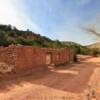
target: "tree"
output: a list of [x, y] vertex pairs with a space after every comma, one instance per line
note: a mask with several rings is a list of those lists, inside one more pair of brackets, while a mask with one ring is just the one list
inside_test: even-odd
[[12, 43], [9, 41], [8, 42], [5, 36], [5, 33], [1, 31], [0, 32], [0, 46], [7, 46]]
[[62, 43], [58, 40], [54, 40], [56, 41], [53, 41], [53, 45], [51, 45], [55, 48], [59, 48], [63, 47]]

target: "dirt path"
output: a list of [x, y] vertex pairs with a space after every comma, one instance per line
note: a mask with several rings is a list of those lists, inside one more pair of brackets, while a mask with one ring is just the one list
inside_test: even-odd
[[98, 95], [97, 99], [94, 96], [94, 100], [99, 100], [100, 100], [99, 96], [100, 90], [100, 73], [97, 71], [100, 71], [100, 59], [99, 57], [95, 58], [87, 56], [79, 56], [80, 62], [81, 63], [67, 65], [65, 66], [61, 66], [54, 69], [53, 68], [49, 71], [45, 73], [38, 73], [37, 76], [32, 75], [21, 78], [19, 78], [15, 80], [6, 81], [2, 81], [0, 84], [0, 100], [92, 100], [92, 98], [88, 98], [86, 97], [90, 94], [86, 91], [89, 91], [90, 83], [93, 82], [91, 83], [95, 82], [95, 79], [98, 78], [98, 82], [96, 82], [96, 86], [95, 89], [97, 93], [98, 91]]

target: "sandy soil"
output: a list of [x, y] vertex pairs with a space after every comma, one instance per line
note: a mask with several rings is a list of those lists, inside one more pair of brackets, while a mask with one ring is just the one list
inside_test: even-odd
[[0, 100], [100, 100], [100, 59], [98, 56], [97, 58], [88, 56], [79, 56], [79, 62], [75, 64], [69, 64], [65, 66], [61, 66], [54, 68], [51, 67], [48, 71], [44, 73], [44, 72], [31, 75], [15, 79], [7, 81], [3, 80], [0, 83]]

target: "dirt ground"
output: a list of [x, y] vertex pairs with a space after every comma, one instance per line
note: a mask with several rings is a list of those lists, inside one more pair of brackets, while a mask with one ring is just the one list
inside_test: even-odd
[[30, 75], [15, 79], [7, 81], [6, 80], [2, 80], [0, 83], [0, 100], [100, 100], [100, 57], [83, 56], [79, 55], [81, 56], [78, 56], [79, 60], [79, 62], [75, 64], [69, 64], [65, 66], [60, 66], [55, 68], [49, 67], [49, 70], [46, 72], [39, 73]]

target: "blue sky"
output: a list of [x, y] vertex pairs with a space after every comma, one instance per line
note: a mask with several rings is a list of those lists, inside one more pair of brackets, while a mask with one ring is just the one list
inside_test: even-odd
[[84, 30], [83, 31], [82, 27], [86, 27], [91, 26], [91, 27], [95, 25], [99, 32], [100, 18], [100, 0], [0, 0], [0, 24], [10, 24], [17, 27], [17, 28], [27, 30], [25, 29], [29, 29], [39, 34], [47, 36], [51, 38], [52, 39], [58, 39], [64, 41], [71, 41], [79, 43], [84, 45], [93, 43], [94, 42], [98, 41], [100, 40], [95, 40], [95, 38]]

